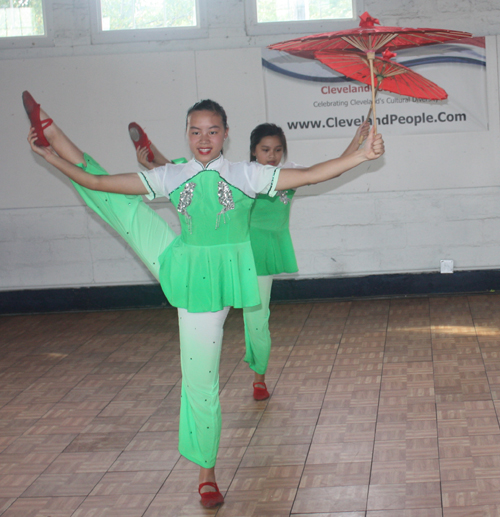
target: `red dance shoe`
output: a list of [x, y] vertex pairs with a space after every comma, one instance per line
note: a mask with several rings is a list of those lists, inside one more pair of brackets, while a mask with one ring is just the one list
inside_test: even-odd
[[128, 127], [129, 133], [132, 140], [137, 151], [138, 147], [144, 147], [148, 149], [148, 153], [147, 158], [150, 163], [154, 160], [154, 154], [150, 148], [151, 142], [142, 128], [135, 122], [131, 122]]
[[254, 383], [253, 384], [254, 391], [253, 393], [253, 397], [256, 401], [260, 401], [268, 399], [270, 395], [267, 389], [265, 382], [256, 382]]
[[[199, 493], [201, 497], [201, 504], [206, 508], [211, 508], [224, 503], [224, 497], [220, 492], [216, 483], [210, 482], [206, 482], [199, 485]], [[214, 491], [201, 492], [202, 487], [207, 486], [207, 485], [212, 487], [216, 490]]]
[[23, 91], [22, 96], [23, 104], [32, 126], [35, 130], [37, 134], [37, 139], [34, 143], [38, 146], [48, 147], [50, 144], [44, 135], [44, 129], [48, 128], [53, 123], [53, 119], [46, 119], [42, 121], [40, 119], [40, 104], [37, 103], [28, 91]]

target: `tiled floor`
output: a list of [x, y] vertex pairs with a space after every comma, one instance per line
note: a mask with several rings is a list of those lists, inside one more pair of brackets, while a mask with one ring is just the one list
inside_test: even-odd
[[217, 467], [219, 484], [226, 494], [226, 503], [218, 510], [204, 510], [197, 494], [197, 468], [179, 456], [176, 449], [180, 382], [176, 312], [170, 309], [0, 317], [0, 516], [5, 517], [156, 517], [216, 515], [220, 517], [320, 516], [328, 517], [500, 517], [500, 295], [486, 295], [275, 305], [272, 310], [273, 349], [268, 376], [272, 399], [256, 403], [251, 396], [252, 374], [243, 361], [244, 343], [240, 311], [233, 310], [227, 320], [221, 366], [222, 438]]

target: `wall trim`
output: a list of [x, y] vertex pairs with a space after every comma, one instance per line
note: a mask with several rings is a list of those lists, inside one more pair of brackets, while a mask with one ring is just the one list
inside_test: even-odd
[[[275, 279], [273, 285], [272, 302], [299, 302], [315, 300], [421, 296], [423, 295], [488, 293], [500, 290], [500, 269], [459, 271], [452, 274], [431, 273], [374, 275], [355, 277], [299, 279]], [[0, 291], [0, 314], [19, 314], [110, 310], [170, 307], [158, 284], [45, 289], [29, 290]]]

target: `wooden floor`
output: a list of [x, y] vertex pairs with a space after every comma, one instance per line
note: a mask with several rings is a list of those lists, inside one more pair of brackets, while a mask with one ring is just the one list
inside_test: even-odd
[[500, 517], [500, 295], [487, 295], [274, 305], [272, 309], [273, 348], [268, 375], [271, 399], [262, 403], [252, 400], [252, 374], [243, 360], [244, 350], [241, 311], [232, 310], [227, 320], [221, 364], [222, 439], [217, 466], [219, 484], [227, 500], [219, 510], [204, 510], [197, 495], [197, 467], [180, 457], [176, 449], [180, 385], [180, 374], [176, 312], [170, 309], [0, 317], [0, 516], [5, 517], [137, 517], [203, 516], [234, 517], [292, 516], [297, 517]]

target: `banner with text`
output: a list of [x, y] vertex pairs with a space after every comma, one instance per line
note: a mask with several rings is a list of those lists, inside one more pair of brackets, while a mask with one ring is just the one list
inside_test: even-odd
[[[379, 91], [376, 100], [376, 114], [379, 131], [385, 135], [464, 132], [488, 130], [486, 87], [486, 61], [485, 38], [472, 38], [458, 42], [400, 50], [394, 60], [434, 82], [448, 93], [448, 99], [441, 101], [430, 101]], [[289, 139], [308, 139], [346, 137], [351, 136], [368, 115], [371, 102], [371, 86], [349, 79], [316, 60], [294, 56], [285, 52], [263, 49], [262, 57], [267, 105], [268, 120], [281, 126]]]

